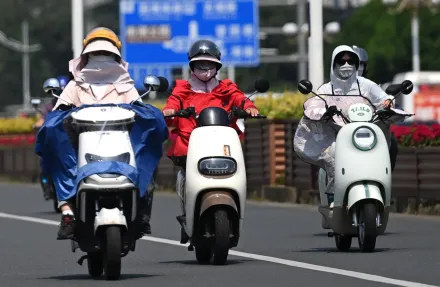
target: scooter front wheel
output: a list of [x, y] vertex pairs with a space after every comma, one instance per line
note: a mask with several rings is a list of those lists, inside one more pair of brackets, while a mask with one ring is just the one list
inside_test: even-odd
[[377, 210], [376, 206], [374, 202], [368, 202], [361, 205], [359, 210], [358, 231], [358, 241], [361, 252], [373, 252], [375, 249], [377, 234], [377, 228], [376, 224]]
[[121, 272], [121, 234], [119, 226], [108, 226], [102, 234], [102, 244], [101, 246], [103, 254], [103, 262], [105, 274], [107, 280], [118, 280], [120, 276]]
[[215, 239], [213, 250], [213, 261], [214, 265], [222, 265], [226, 264], [227, 259], [229, 251], [230, 243], [230, 237], [229, 239], [230, 231], [230, 221], [228, 215], [226, 211], [222, 209], [215, 210], [214, 217]]

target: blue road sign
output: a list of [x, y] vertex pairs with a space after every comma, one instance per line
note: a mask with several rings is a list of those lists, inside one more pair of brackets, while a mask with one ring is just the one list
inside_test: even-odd
[[199, 39], [209, 39], [214, 41], [222, 51], [222, 61], [225, 65], [244, 66], [257, 66], [259, 62], [259, 23], [258, 0], [124, 0], [120, 0], [120, 29], [123, 58], [132, 64], [147, 65], [155, 65], [182, 66], [188, 64], [187, 52], [191, 44]]
[[169, 81], [170, 85], [173, 81], [172, 68], [168, 66], [159, 66], [145, 65], [133, 64], [129, 64], [128, 71], [131, 76], [135, 82], [135, 88], [139, 90], [145, 90], [143, 83], [144, 78], [148, 75], [152, 75], [165, 77]]

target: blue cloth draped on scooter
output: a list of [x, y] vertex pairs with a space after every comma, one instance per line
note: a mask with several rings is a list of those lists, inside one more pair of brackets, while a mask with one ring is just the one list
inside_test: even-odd
[[[58, 200], [63, 201], [70, 199], [75, 195], [79, 183], [85, 178], [93, 174], [102, 173], [115, 173], [123, 175], [130, 179], [139, 189], [141, 197], [145, 195], [155, 170], [162, 155], [163, 143], [168, 137], [168, 130], [164, 119], [160, 110], [150, 105], [139, 102], [132, 104], [107, 104], [85, 105], [65, 111], [57, 110], [49, 113], [37, 136], [35, 152], [42, 158], [41, 166], [44, 172], [52, 177], [56, 190]], [[64, 128], [64, 121], [69, 118], [71, 113], [87, 107], [95, 107], [97, 106], [116, 106], [130, 110], [136, 113], [135, 120], [130, 131], [130, 138], [135, 156], [137, 169], [123, 162], [96, 162], [85, 165], [78, 170], [77, 165], [77, 152], [73, 146]]]

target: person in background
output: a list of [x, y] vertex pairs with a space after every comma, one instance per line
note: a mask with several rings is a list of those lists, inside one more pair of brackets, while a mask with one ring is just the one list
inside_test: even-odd
[[[368, 54], [366, 50], [360, 47], [354, 45], [353, 50], [358, 54], [360, 61], [358, 72], [358, 76], [360, 76], [366, 78], [368, 70], [367, 66], [368, 64]], [[398, 142], [394, 135], [395, 134], [391, 134], [390, 141], [390, 148], [389, 148], [391, 164], [391, 168], [392, 172], [394, 170], [397, 158], [398, 150]]]
[[[43, 124], [45, 120], [47, 115], [54, 107], [56, 103], [57, 99], [57, 98], [53, 97], [50, 102], [49, 102], [42, 106], [40, 117], [33, 127], [35, 130], [39, 130]], [[50, 177], [41, 170], [40, 175], [40, 184], [42, 188], [45, 200], [49, 200], [52, 197], [49, 186], [53, 186], [53, 183]], [[67, 84], [70, 80], [70, 78], [66, 76], [60, 76], [56, 78], [59, 82], [60, 84], [61, 92], [65, 88]]]

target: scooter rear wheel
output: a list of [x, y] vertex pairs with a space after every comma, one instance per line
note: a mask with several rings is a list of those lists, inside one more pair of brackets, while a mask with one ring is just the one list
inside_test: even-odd
[[222, 209], [217, 209], [214, 214], [215, 239], [213, 250], [213, 261], [214, 265], [222, 265], [226, 264], [227, 259], [229, 251], [230, 243], [230, 237], [229, 239], [230, 231], [230, 221], [228, 215], [226, 211]]
[[102, 244], [104, 269], [107, 280], [118, 280], [120, 276], [121, 272], [121, 234], [119, 226], [111, 226], [107, 227], [103, 233]]
[[377, 236], [377, 228], [376, 224], [377, 210], [376, 206], [374, 202], [368, 202], [360, 206], [359, 214], [358, 235], [358, 241], [361, 252], [373, 252], [375, 249], [376, 240]]
[[99, 252], [88, 252], [88, 256], [87, 261], [89, 275], [93, 277], [98, 277], [102, 275], [103, 271], [103, 256], [102, 252], [98, 251]]
[[335, 240], [336, 246], [340, 251], [348, 251], [351, 247], [352, 241], [352, 237], [343, 235], [336, 234], [335, 236]]

